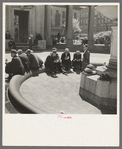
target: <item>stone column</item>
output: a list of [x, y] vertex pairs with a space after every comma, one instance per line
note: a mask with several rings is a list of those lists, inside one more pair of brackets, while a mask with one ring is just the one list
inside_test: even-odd
[[12, 38], [15, 38], [15, 34], [14, 21], [14, 8], [12, 8], [11, 13], [12, 17], [11, 18], [11, 32], [12, 30], [11, 34]]
[[[31, 26], [32, 24], [31, 28], [32, 28], [31, 32], [33, 36], [33, 40], [35, 38], [36, 32], [36, 24], [35, 26], [36, 22], [36, 14], [35, 16], [36, 11], [35, 8], [36, 10], [35, 5], [32, 10], [31, 17]], [[29, 36], [30, 36], [30, 35], [29, 34]]]
[[118, 43], [117, 45], [118, 38], [117, 31], [117, 26], [111, 27], [112, 29], [111, 41], [110, 52], [110, 58], [108, 66], [108, 68], [113, 69], [115, 69], [116, 71], [117, 67], [117, 52], [118, 46], [117, 48]]
[[46, 5], [46, 19], [45, 24], [46, 28], [45, 33], [46, 31], [46, 45], [52, 45], [51, 31], [51, 5]]
[[116, 79], [117, 77], [117, 56], [118, 46], [117, 48], [118, 42], [117, 44], [118, 39], [118, 35], [117, 35], [118, 33], [117, 26], [113, 26], [115, 27], [112, 27], [111, 43], [110, 52], [110, 56], [109, 65], [108, 63], [107, 67], [103, 66], [100, 66], [96, 68], [97, 73], [98, 75], [107, 74], [112, 78]]
[[31, 21], [32, 15], [32, 10], [29, 11], [29, 16], [28, 21], [29, 25], [28, 28], [29, 26], [28, 31], [28, 35], [29, 37], [31, 33], [32, 35], [32, 19]]
[[73, 10], [73, 6], [71, 5], [70, 5], [65, 9], [67, 9], [67, 13], [66, 24], [66, 46], [70, 49], [72, 50], [73, 46], [73, 39], [72, 26]]
[[89, 50], [92, 50], [94, 47], [94, 40], [93, 36], [94, 32], [94, 6], [89, 6], [89, 18], [88, 31], [88, 40]]
[[8, 23], [9, 21], [8, 25], [8, 29], [10, 34], [12, 35], [12, 26], [11, 28], [12, 24], [12, 10], [11, 6], [8, 6]]

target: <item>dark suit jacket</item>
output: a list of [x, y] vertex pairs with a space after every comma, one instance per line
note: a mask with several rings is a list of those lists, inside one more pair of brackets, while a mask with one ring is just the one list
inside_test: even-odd
[[[61, 57], [62, 62], [65, 61], [66, 56], [65, 52], [64, 52]], [[69, 62], [71, 58], [70, 53], [67, 53], [67, 56], [69, 56]]]
[[20, 55], [19, 56], [22, 62], [25, 69], [25, 71], [29, 71], [30, 69], [30, 63], [28, 58], [26, 54], [24, 53], [23, 53]]
[[53, 55], [48, 55], [45, 61], [45, 66], [51, 68], [49, 67], [53, 67], [54, 63], [55, 60], [59, 60], [59, 57], [57, 53], [55, 57], [51, 56]]
[[81, 54], [77, 55], [75, 52], [73, 59], [73, 60], [78, 59], [76, 60], [81, 60]]
[[28, 56], [30, 63], [30, 68], [32, 69], [39, 68], [43, 63], [43, 62], [36, 54], [32, 53]]
[[87, 63], [88, 65], [90, 61], [90, 52], [89, 51], [85, 51], [83, 54], [83, 61]]
[[14, 75], [21, 74], [19, 75], [24, 75], [25, 71], [24, 67], [20, 58], [21, 57], [14, 56], [16, 57], [13, 57], [11, 62], [6, 65], [6, 73], [12, 73]]

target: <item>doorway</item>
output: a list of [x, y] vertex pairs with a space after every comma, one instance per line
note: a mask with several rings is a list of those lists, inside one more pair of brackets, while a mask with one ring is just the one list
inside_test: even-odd
[[14, 25], [15, 39], [16, 42], [27, 42], [28, 38], [28, 29], [29, 15], [29, 11], [27, 11], [15, 10], [14, 13]]

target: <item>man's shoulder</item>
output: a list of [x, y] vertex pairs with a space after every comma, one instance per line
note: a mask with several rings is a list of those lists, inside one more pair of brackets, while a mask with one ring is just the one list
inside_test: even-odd
[[24, 53], [23, 53], [18, 57], [26, 57], [28, 56]]
[[28, 56], [30, 57], [34, 57], [37, 56], [33, 53], [32, 53]]
[[20, 61], [20, 57], [19, 56], [13, 57], [12, 61], [13, 60], [14, 61]]

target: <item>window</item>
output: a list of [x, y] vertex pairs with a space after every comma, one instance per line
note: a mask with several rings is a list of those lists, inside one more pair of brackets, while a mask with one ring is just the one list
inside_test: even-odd
[[59, 10], [56, 10], [56, 14], [59, 14]]
[[62, 11], [62, 18], [65, 18], [65, 11]]
[[77, 15], [78, 14], [74, 13], [74, 18], [77, 19]]
[[60, 25], [60, 16], [62, 15], [59, 14], [59, 10], [56, 10], [55, 19], [55, 27], [59, 27]]

